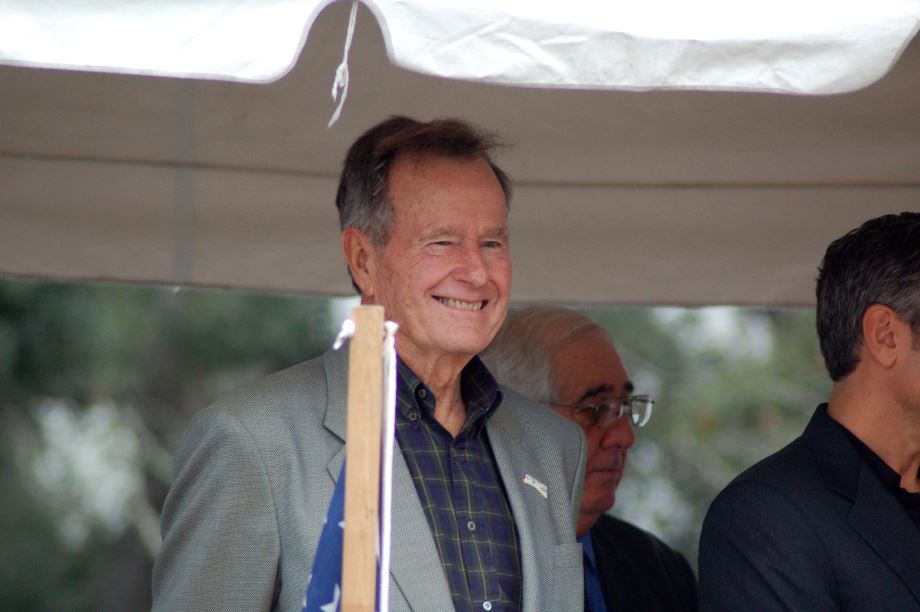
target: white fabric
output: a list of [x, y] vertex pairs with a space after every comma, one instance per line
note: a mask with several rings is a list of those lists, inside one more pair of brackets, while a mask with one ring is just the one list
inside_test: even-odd
[[376, 2], [390, 30], [391, 53], [396, 64], [431, 75], [531, 86], [609, 88], [684, 88], [766, 90], [802, 93], [835, 93], [860, 88], [883, 76], [914, 32], [920, 19], [920, 4], [916, 0], [870, 3], [863, 0], [773, 0], [762, 2], [739, 2], [735, 0], [640, 0], [632, 2], [598, 2], [594, 0], [566, 0], [562, 2], [496, 2], [492, 0], [424, 0], [420, 1]]
[[[718, 88], [813, 93], [837, 93], [865, 86], [881, 77], [891, 66], [920, 23], [919, 0], [764, 0], [758, 3], [727, 0], [636, 0], [632, 2], [492, 0], [366, 0], [383, 31], [391, 61], [402, 67], [436, 76], [531, 86], [598, 88]], [[0, 5], [0, 62], [9, 64], [249, 81], [270, 81], [281, 77], [294, 65], [315, 20], [330, 0], [134, 0], [130, 3], [116, 0], [1, 0]]]
[[[430, 77], [395, 67], [387, 59], [386, 41], [369, 10], [360, 6], [349, 61], [349, 97], [338, 124], [326, 129], [333, 109], [329, 89], [342, 55], [351, 4], [339, 2], [321, 11], [298, 65], [284, 78], [266, 85], [0, 66], [0, 275], [101, 282], [132, 282], [319, 295], [353, 295], [342, 256], [334, 202], [337, 180], [348, 145], [364, 130], [392, 113], [424, 119], [455, 115], [497, 132], [508, 145], [496, 158], [516, 184], [511, 210], [513, 271], [512, 299], [519, 302], [666, 304], [813, 304], [815, 270], [827, 243], [871, 216], [920, 208], [920, 38], [915, 38], [886, 77], [862, 90], [834, 96], [770, 95], [737, 92], [576, 90], [516, 87]], [[20, 5], [0, 0], [0, 12]], [[57, 6], [49, 0], [28, 6]]]

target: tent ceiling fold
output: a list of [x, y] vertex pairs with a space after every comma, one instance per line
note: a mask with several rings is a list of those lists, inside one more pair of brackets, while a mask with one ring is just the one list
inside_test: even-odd
[[[80, 280], [177, 284], [331, 295], [351, 293], [341, 260], [333, 200], [338, 172], [348, 144], [367, 127], [394, 112], [418, 117], [461, 116], [498, 132], [511, 145], [498, 156], [518, 185], [512, 206], [513, 298], [522, 301], [681, 304], [811, 304], [815, 269], [827, 242], [872, 215], [920, 208], [920, 43], [906, 43], [916, 30], [919, 2], [883, 2], [871, 5], [878, 20], [863, 24], [872, 36], [860, 42], [835, 35], [813, 39], [814, 57], [792, 42], [731, 48], [724, 74], [744, 55], [764, 65], [757, 84], [734, 82], [737, 89], [807, 92], [802, 75], [817, 74], [813, 91], [862, 88], [833, 95], [788, 95], [735, 90], [711, 80], [707, 91], [682, 90], [695, 71], [683, 67], [675, 73], [654, 58], [681, 58], [682, 53], [639, 56], [639, 37], [593, 36], [570, 64], [590, 78], [622, 61], [602, 59], [601, 40], [629, 39], [630, 57], [638, 80], [601, 89], [558, 87], [565, 62], [552, 54], [583, 38], [562, 30], [538, 35], [550, 48], [545, 54], [514, 36], [508, 21], [468, 27], [467, 36], [441, 34], [456, 18], [428, 21], [427, 12], [457, 4], [430, 1], [406, 18], [411, 2], [365, 2], [360, 10], [349, 60], [351, 84], [341, 120], [331, 130], [325, 127], [334, 107], [328, 92], [342, 55], [350, 4], [287, 1], [155, 3], [182, 25], [171, 50], [150, 51], [155, 67], [126, 66], [141, 32], [99, 41], [100, 47], [121, 42], [120, 65], [106, 68], [73, 50], [80, 28], [40, 29], [70, 2], [29, 3], [6, 0], [0, 11], [21, 10], [17, 22], [1, 21], [0, 70], [0, 275]], [[499, 86], [527, 63], [484, 62], [471, 80], [438, 78], [419, 63], [440, 61], [473, 71], [455, 58], [492, 44], [518, 48], [535, 61], [521, 87]], [[100, 16], [133, 11], [138, 22], [156, 30], [149, 2], [88, 2], [78, 3], [97, 29], [117, 30]], [[221, 57], [225, 66], [170, 72], [171, 62], [189, 59], [224, 35], [241, 55]], [[33, 41], [41, 31], [58, 53], [34, 62], [10, 52], [17, 40]], [[875, 68], [834, 75], [826, 58], [872, 55]], [[784, 50], [821, 61], [797, 71], [780, 68]], [[406, 22], [427, 35], [410, 53], [400, 46]], [[272, 32], [266, 20], [275, 11], [287, 19], [270, 42], [244, 33]], [[178, 18], [192, 5], [212, 11], [210, 19]], [[604, 16], [595, 14], [582, 25], [595, 28]], [[844, 33], [860, 29], [840, 17]], [[499, 3], [470, 3], [485, 12]], [[686, 40], [671, 49], [693, 52]]]

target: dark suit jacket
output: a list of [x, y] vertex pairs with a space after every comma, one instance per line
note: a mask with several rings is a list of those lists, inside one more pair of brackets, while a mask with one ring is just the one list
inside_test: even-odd
[[818, 408], [802, 436], [777, 453], [755, 465], [733, 481], [712, 504], [703, 525], [699, 559], [701, 609], [708, 612], [748, 610], [845, 611], [901, 612], [920, 609], [920, 531], [854, 446], [843, 429], [829, 417], [824, 404]]
[[591, 539], [597, 560], [598, 570], [607, 607], [610, 612], [673, 612], [697, 610], [696, 579], [686, 559], [652, 534], [631, 524], [603, 514], [591, 530]]

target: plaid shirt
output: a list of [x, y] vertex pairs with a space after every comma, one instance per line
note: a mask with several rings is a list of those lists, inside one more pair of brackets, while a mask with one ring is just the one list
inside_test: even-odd
[[494, 379], [479, 359], [475, 357], [461, 372], [461, 394], [468, 415], [456, 439], [434, 419], [435, 397], [402, 360], [398, 360], [397, 411], [396, 436], [425, 512], [449, 585], [455, 609], [459, 612], [520, 610], [521, 597], [521, 568], [518, 538], [510, 508], [485, 429], [487, 419], [501, 403], [501, 393]]

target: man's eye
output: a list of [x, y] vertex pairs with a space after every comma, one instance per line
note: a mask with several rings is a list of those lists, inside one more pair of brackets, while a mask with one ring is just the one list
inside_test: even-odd
[[448, 240], [441, 240], [430, 243], [430, 245], [435, 246], [446, 247], [452, 245], [452, 242]]
[[574, 410], [573, 415], [574, 420], [583, 426], [590, 427], [596, 420], [596, 413], [589, 408], [580, 408]]
[[486, 240], [488, 241], [483, 241], [482, 246], [486, 248], [499, 248], [503, 246], [503, 244], [501, 241], [493, 240]]

